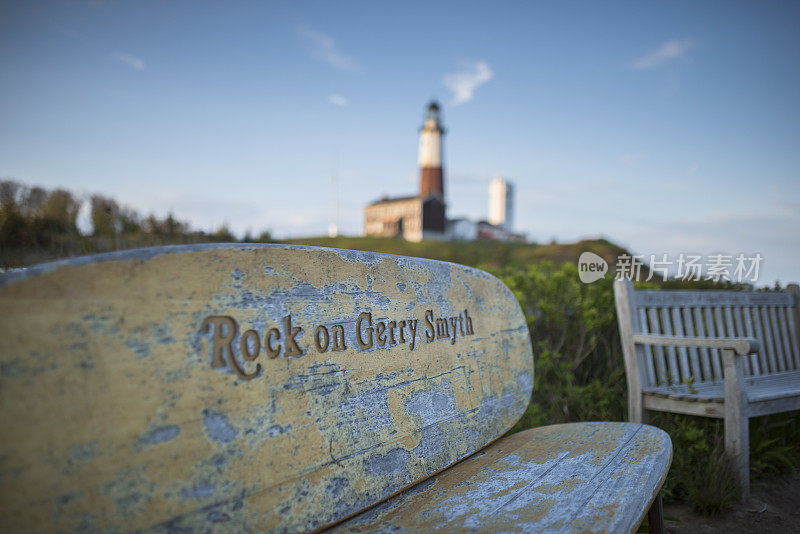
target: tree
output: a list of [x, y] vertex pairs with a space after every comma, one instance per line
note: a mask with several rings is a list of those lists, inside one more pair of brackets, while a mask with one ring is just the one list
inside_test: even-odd
[[119, 207], [113, 199], [94, 194], [91, 198], [91, 218], [94, 230], [94, 235], [112, 236], [115, 235], [118, 213], [119, 215]]
[[45, 222], [45, 226], [52, 232], [62, 234], [66, 233], [77, 234], [77, 218], [82, 202], [74, 198], [70, 192], [63, 189], [56, 189], [48, 194], [41, 209], [41, 215]]

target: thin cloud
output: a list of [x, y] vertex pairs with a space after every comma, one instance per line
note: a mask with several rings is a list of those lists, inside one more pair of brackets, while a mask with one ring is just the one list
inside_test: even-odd
[[348, 105], [348, 100], [340, 95], [332, 94], [327, 97], [327, 101], [332, 104], [340, 107], [344, 107]]
[[327, 35], [310, 28], [298, 28], [298, 33], [304, 42], [307, 49], [312, 57], [340, 70], [353, 72], [362, 70], [360, 65], [352, 58], [340, 50], [333, 38]]
[[453, 93], [454, 101], [454, 105], [459, 105], [472, 100], [475, 90], [481, 85], [489, 81], [493, 76], [493, 72], [489, 66], [483, 60], [465, 65], [464, 69], [457, 73], [446, 75], [443, 80], [444, 85]]
[[682, 57], [691, 47], [691, 42], [688, 40], [681, 40], [673, 39], [663, 43], [655, 50], [639, 58], [633, 63], [633, 67], [638, 70], [651, 69], [665, 62]]
[[139, 72], [143, 71], [145, 68], [145, 63], [142, 59], [127, 53], [115, 53], [111, 54], [111, 58], [117, 61], [127, 65], [135, 70]]

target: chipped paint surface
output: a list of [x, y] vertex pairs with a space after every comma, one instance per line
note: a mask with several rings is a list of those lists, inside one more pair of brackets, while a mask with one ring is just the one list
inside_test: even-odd
[[430, 532], [434, 530], [492, 532], [624, 532], [636, 530], [652, 500], [660, 489], [671, 461], [672, 446], [669, 437], [661, 430], [648, 426], [629, 423], [577, 423], [536, 428], [501, 439], [468, 459], [335, 528], [336, 532]]
[[[202, 531], [261, 530], [310, 531], [348, 516], [475, 452], [507, 431], [528, 405], [533, 379], [530, 339], [523, 315], [507, 287], [486, 273], [454, 264], [360, 252], [285, 246], [226, 245], [171, 247], [109, 254], [40, 266], [0, 278], [0, 309], [14, 311], [0, 317], [0, 424], [4, 438], [0, 442], [0, 522], [10, 531], [97, 531], [157, 528]], [[361, 349], [355, 341], [357, 317], [370, 311], [374, 322], [415, 318], [420, 321], [413, 351], [408, 341]], [[227, 364], [213, 368], [212, 334], [203, 321], [216, 316], [232, 317], [237, 326], [232, 345], [244, 379]], [[455, 317], [468, 308], [475, 333], [467, 336], [457, 322], [458, 336], [427, 342], [422, 329], [427, 309], [437, 317]], [[280, 330], [282, 344], [288, 346], [285, 317], [302, 330], [295, 337], [304, 354], [269, 358], [264, 352], [265, 336], [271, 327]], [[314, 327], [342, 325], [347, 349], [319, 352], [314, 345]], [[240, 339], [252, 328], [251, 351], [256, 337], [263, 348], [254, 362], [242, 358]]]

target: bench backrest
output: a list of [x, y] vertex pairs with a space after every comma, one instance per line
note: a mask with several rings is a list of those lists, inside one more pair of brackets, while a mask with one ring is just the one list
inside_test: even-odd
[[510, 291], [498, 279], [475, 269], [448, 263], [352, 251], [273, 245], [219, 245], [156, 248], [102, 255], [41, 266], [0, 277], [0, 339], [4, 340], [0, 361], [0, 493], [0, 522], [10, 530], [106, 530], [116, 525], [131, 530], [159, 525], [168, 528], [299, 531], [319, 528], [353, 514], [462, 459], [503, 435], [520, 417], [529, 402], [533, 377], [530, 339], [524, 316]]
[[[634, 290], [630, 279], [616, 282], [617, 306], [620, 322], [627, 322], [632, 332], [695, 337], [754, 337], [760, 340], [761, 351], [744, 359], [745, 374], [751, 377], [800, 369], [800, 353], [798, 331], [798, 300], [797, 285], [788, 291], [779, 292], [765, 291], [761, 292], [702, 290]], [[643, 386], [674, 385], [690, 380], [696, 383], [722, 380], [722, 365], [721, 356], [718, 349], [659, 347], [646, 346], [640, 347], [640, 375]], [[627, 313], [620, 306], [625, 302]]]

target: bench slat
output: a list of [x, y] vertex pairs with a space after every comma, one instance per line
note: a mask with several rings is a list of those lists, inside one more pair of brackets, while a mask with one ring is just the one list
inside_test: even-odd
[[[689, 362], [692, 376], [694, 381], [703, 381], [703, 376], [700, 364], [699, 353], [698, 348], [692, 347], [688, 349], [689, 357]], [[685, 330], [685, 334], [692, 337], [696, 337], [698, 336], [692, 316], [692, 308], [688, 307], [681, 310], [683, 315]]]
[[793, 370], [798, 369], [792, 350], [791, 343], [787, 321], [787, 315], [788, 309], [785, 307], [778, 307], [776, 313], [777, 313], [784, 354], [788, 369]]
[[445, 531], [514, 532], [619, 532], [635, 531], [656, 495], [671, 459], [671, 445], [668, 435], [656, 428], [628, 423], [578, 423], [535, 428], [504, 438], [449, 470], [338, 526], [335, 532], [431, 532], [441, 529]]
[[[689, 363], [687, 347], [678, 347], [678, 352], [681, 374], [679, 381], [683, 382], [685, 380], [689, 379], [692, 374]], [[680, 308], [675, 307], [670, 310], [671, 311], [674, 328], [674, 334], [683, 337], [687, 334], [686, 333], [684, 326]]]
[[[800, 371], [791, 371], [777, 374], [763, 375], [756, 377], [746, 377], [745, 382], [745, 388], [747, 392], [749, 402], [753, 403], [796, 396], [800, 395]], [[685, 384], [670, 386], [663, 386], [647, 388], [645, 393], [683, 400], [716, 401], [724, 401], [724, 382], [705, 382], [694, 384], [692, 390]]]
[[778, 365], [778, 361], [775, 357], [775, 349], [772, 345], [772, 332], [769, 326], [769, 320], [766, 308], [763, 306], [758, 306], [758, 318], [761, 325], [761, 332], [764, 337], [761, 340], [763, 343], [764, 350], [766, 353], [769, 364], [769, 371], [776, 374], [779, 370]]
[[[660, 346], [652, 347], [655, 361], [655, 368], [657, 372], [657, 380], [653, 384], [664, 384], [668, 383], [668, 375], [664, 348]], [[650, 326], [649, 333], [660, 334], [661, 332], [658, 313], [655, 308], [648, 308], [647, 311]]]
[[795, 361], [796, 369], [800, 370], [800, 343], [798, 343], [798, 317], [795, 308], [787, 306], [786, 311], [789, 333]]
[[693, 291], [689, 290], [639, 290], [634, 293], [635, 302], [637, 306], [709, 306], [713, 307], [720, 306], [744, 306], [751, 305], [768, 306], [772, 305], [787, 306], [794, 306], [794, 300], [790, 293], [784, 292], [722, 291], [712, 290]]
[[[702, 368], [702, 380], [705, 381], [713, 380], [714, 375], [711, 367], [710, 352], [708, 348], [703, 347], [699, 349], [700, 353]], [[711, 335], [706, 331], [702, 313], [702, 308], [697, 306], [691, 307], [694, 315], [694, 324], [696, 325], [697, 337], [707, 337]]]
[[756, 310], [753, 306], [748, 306], [742, 309], [745, 317], [746, 327], [749, 336], [759, 339], [761, 345], [761, 349], [757, 354], [753, 356], [754, 364], [758, 368], [759, 374], [769, 374], [763, 341], [759, 336], [757, 328], [757, 315]]
[[[721, 380], [723, 376], [721, 361], [721, 354], [718, 348], [710, 349], [710, 351], [715, 380]], [[711, 307], [706, 306], [705, 308], [706, 324], [709, 331], [709, 337], [720, 337], [720, 335], [717, 331], [716, 323], [716, 315]]]
[[[748, 337], [744, 325], [744, 321], [742, 317], [743, 307], [738, 306], [734, 307], [731, 307], [731, 314], [733, 315], [736, 337]], [[758, 374], [757, 366], [750, 357], [750, 355], [743, 359], [744, 365], [744, 370], [745, 376], [752, 376]]]
[[[681, 374], [678, 362], [678, 355], [675, 347], [669, 346], [666, 351], [667, 352], [668, 382], [669, 384], [677, 384], [681, 383]], [[665, 335], [674, 335], [673, 327], [669, 308], [661, 308], [658, 310], [663, 326], [663, 331]]]
[[[657, 382], [653, 358], [654, 358], [653, 349], [650, 345], [643, 345], [642, 350], [645, 367], [646, 376], [647, 380], [647, 384], [656, 384]], [[647, 316], [644, 308], [639, 308], [638, 311], [641, 328], [648, 331], [647, 322]]]
[[778, 371], [785, 371], [789, 370], [785, 354], [784, 354], [779, 322], [777, 318], [776, 306], [768, 306], [769, 314], [769, 321], [770, 329], [774, 337], [773, 338], [774, 347], [778, 364]]

